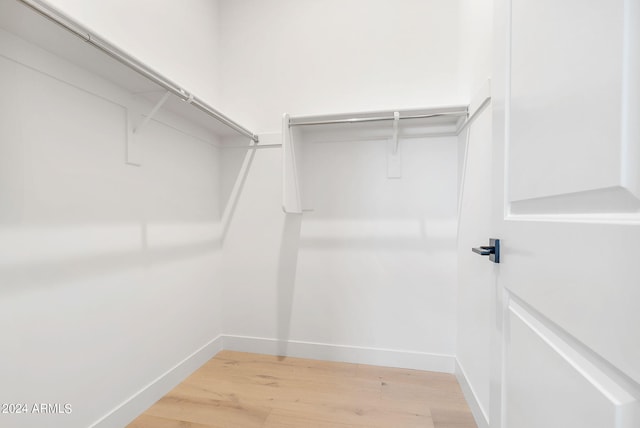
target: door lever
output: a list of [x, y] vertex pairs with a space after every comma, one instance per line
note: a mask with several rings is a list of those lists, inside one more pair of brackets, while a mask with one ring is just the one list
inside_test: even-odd
[[495, 247], [491, 246], [480, 246], [482, 247], [478, 247], [472, 248], [472, 251], [483, 256], [489, 255], [491, 254], [495, 254]]
[[483, 246], [472, 248], [472, 251], [482, 256], [489, 256], [490, 261], [496, 263], [500, 263], [500, 240], [491, 238], [489, 246]]

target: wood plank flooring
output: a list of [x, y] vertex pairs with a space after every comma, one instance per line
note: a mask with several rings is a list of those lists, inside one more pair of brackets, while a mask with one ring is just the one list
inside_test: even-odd
[[448, 374], [354, 364], [340, 363], [226, 351], [222, 351], [151, 407], [127, 427], [132, 428], [373, 428], [477, 428], [454, 375]]

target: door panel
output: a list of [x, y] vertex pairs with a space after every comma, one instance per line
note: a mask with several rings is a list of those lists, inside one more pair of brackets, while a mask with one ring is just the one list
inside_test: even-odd
[[492, 390], [491, 403], [501, 403], [499, 410], [492, 410], [492, 428], [605, 427], [617, 428], [640, 427], [640, 310], [640, 199], [638, 191], [640, 172], [640, 108], [640, 51], [640, 0], [496, 0], [496, 18], [493, 107], [494, 165], [504, 165], [494, 176], [494, 237], [502, 239], [501, 263], [498, 269], [498, 282], [502, 295], [502, 317], [496, 332], [503, 339], [494, 343], [502, 370], [493, 373], [501, 387]]
[[565, 428], [569, 427], [592, 428], [614, 427], [619, 428], [632, 428], [638, 425], [630, 425], [637, 409], [637, 404], [633, 396], [620, 387], [589, 361], [582, 356], [525, 310], [522, 306], [512, 301], [509, 306], [509, 323], [506, 372], [507, 416], [507, 426], [522, 428]]
[[640, 300], [640, 258], [636, 247], [640, 240], [640, 234], [637, 226], [625, 225], [506, 220], [502, 230], [502, 248], [500, 272], [500, 280], [508, 291], [529, 304], [559, 327], [587, 346], [636, 381], [640, 382], [640, 338], [633, 326], [640, 326], [640, 312], [637, 307]]
[[[623, 111], [633, 107], [628, 102], [630, 94], [625, 85], [638, 79], [638, 73], [624, 73], [630, 66], [626, 59], [634, 53], [621, 42], [625, 37], [624, 0], [606, 0], [584, 2], [580, 0], [512, 0], [512, 9], [510, 109], [509, 168], [509, 200], [519, 212], [576, 212], [575, 204], [580, 204], [579, 209], [587, 212], [607, 210], [612, 204], [624, 211], [635, 210], [640, 206], [627, 166], [628, 145], [622, 138], [628, 138], [630, 122], [621, 121]], [[537, 203], [517, 204], [535, 198]], [[554, 197], [551, 201], [537, 199]], [[584, 198], [589, 203], [580, 203]]]
[[[512, 262], [502, 266], [505, 287], [621, 369], [640, 383], [640, 340], [627, 332], [627, 325], [640, 325], [640, 313], [632, 303], [640, 299], [640, 265], [634, 261], [638, 255], [635, 243], [640, 242], [640, 229], [632, 225], [640, 220], [640, 200], [633, 194], [633, 186], [624, 187], [627, 178], [639, 173], [640, 163], [629, 164], [623, 147], [640, 147], [640, 139], [629, 140], [631, 123], [622, 119], [622, 107], [630, 95], [622, 91], [625, 81], [640, 79], [640, 70], [631, 77], [622, 72], [631, 63], [625, 59], [634, 54], [623, 41], [634, 34], [625, 30], [624, 25], [640, 26], [640, 21], [625, 21], [624, 14], [632, 4], [639, 5], [639, 0], [592, 1], [587, 3], [576, 0], [512, 0], [511, 8], [510, 92], [508, 96], [509, 116], [505, 145], [506, 158], [507, 218], [502, 226], [506, 262], [513, 256]], [[535, 214], [534, 219], [521, 214]], [[619, 224], [625, 214], [625, 224]], [[517, 239], [504, 240], [511, 235]]]

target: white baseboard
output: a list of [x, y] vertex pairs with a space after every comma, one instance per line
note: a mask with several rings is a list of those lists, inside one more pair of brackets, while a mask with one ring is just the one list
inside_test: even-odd
[[296, 341], [282, 341], [274, 339], [229, 335], [221, 335], [209, 342], [130, 397], [92, 425], [91, 428], [119, 428], [127, 425], [178, 384], [222, 350], [228, 350], [313, 359], [413, 369], [452, 373], [456, 370], [455, 356], [428, 353], [319, 343]]
[[270, 355], [279, 355], [302, 358], [384, 366], [450, 373], [455, 373], [455, 356], [418, 352], [375, 348], [318, 343], [289, 340], [283, 341], [276, 339], [230, 335], [223, 335], [223, 346], [225, 350], [258, 353]]
[[218, 336], [187, 357], [122, 403], [106, 415], [91, 425], [91, 428], [120, 428], [128, 424], [141, 414], [153, 404], [214, 356], [223, 349], [223, 340], [222, 336]]
[[468, 379], [464, 370], [456, 358], [455, 365], [455, 375], [460, 385], [466, 400], [472, 412], [478, 428], [489, 428], [489, 422], [487, 416], [483, 410], [471, 385], [468, 381]]

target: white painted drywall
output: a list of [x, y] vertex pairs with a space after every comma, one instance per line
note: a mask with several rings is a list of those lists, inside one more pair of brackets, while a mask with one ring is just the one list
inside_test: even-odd
[[[357, 350], [335, 352], [326, 345], [423, 353], [423, 368], [439, 369], [428, 365], [429, 354], [452, 356], [455, 350], [456, 210], [456, 138], [402, 141], [403, 161], [403, 178], [391, 180], [386, 177], [386, 141], [355, 141], [312, 145], [305, 166], [306, 191], [312, 195], [314, 212], [300, 215], [284, 215], [281, 208], [280, 149], [256, 150], [225, 243], [222, 268], [226, 273], [224, 330], [227, 335], [317, 344], [317, 352], [304, 355], [318, 358], [356, 360]], [[388, 359], [379, 364], [402, 364]], [[258, 351], [257, 346], [242, 349]], [[277, 351], [287, 351], [286, 345]]]
[[219, 4], [220, 28], [220, 87], [223, 109], [259, 132], [276, 132], [280, 130], [280, 117], [285, 111], [294, 115], [454, 104], [458, 101], [458, 1], [442, 0], [408, 0], [394, 1], [372, 0], [221, 0]]
[[167, 0], [111, 0], [107, 1], [93, 0], [47, 0], [46, 2], [75, 19], [102, 37], [182, 86], [188, 91], [195, 93], [211, 105], [218, 105], [218, 63], [219, 59], [218, 42], [218, 0], [190, 0], [186, 2]]
[[[60, 126], [45, 137], [36, 135], [4, 146], [3, 183], [11, 183], [2, 197], [15, 208], [4, 216], [3, 254], [22, 248], [23, 261], [10, 264], [3, 273], [4, 292], [2, 320], [18, 327], [7, 342], [6, 367], [37, 367], [30, 375], [5, 371], [2, 377], [26, 396], [40, 390], [43, 400], [72, 400], [75, 419], [60, 420], [83, 426], [97, 419], [220, 333], [396, 351], [421, 359], [430, 354], [453, 355], [455, 348], [455, 223], [456, 143], [442, 140], [416, 141], [406, 144], [404, 179], [388, 182], [381, 142], [349, 142], [342, 148], [319, 147], [319, 163], [309, 164], [309, 174], [316, 177], [317, 212], [303, 219], [281, 213], [281, 154], [279, 148], [249, 152], [245, 174], [227, 166], [227, 159], [238, 165], [243, 153], [230, 151], [220, 155], [225, 163], [218, 169], [215, 149], [156, 126], [150, 128], [159, 150], [151, 152], [141, 169], [123, 166], [122, 111], [103, 100], [86, 101], [95, 109], [80, 109], [70, 101], [55, 106], [56, 98], [42, 100], [42, 108], [68, 113], [40, 123], [37, 117], [7, 115], [6, 133], [30, 124]], [[281, 113], [310, 113], [453, 104], [461, 100], [458, 84], [458, 5], [448, 0], [363, 1], [191, 1], [188, 7], [168, 0], [150, 2], [51, 0], [52, 4], [256, 131], [279, 130]], [[222, 208], [228, 208], [232, 223], [214, 232]], [[239, 200], [222, 188], [239, 178], [242, 185]], [[201, 235], [224, 237], [223, 255]], [[94, 142], [88, 127], [75, 127], [84, 121], [105, 133]], [[15, 104], [6, 102], [2, 112], [16, 112]], [[44, 327], [61, 334], [43, 336]], [[225, 311], [222, 323], [219, 308], [222, 303]], [[49, 360], [39, 366], [41, 354]]]
[[[307, 160], [305, 178], [316, 201], [315, 212], [301, 216], [282, 214], [281, 149], [275, 148], [256, 151], [225, 243], [223, 268], [226, 272], [224, 332], [230, 335], [299, 342], [318, 350], [305, 354], [322, 358], [351, 358], [362, 353], [352, 347], [422, 353], [420, 359], [428, 362], [427, 354], [453, 355], [455, 348], [455, 295], [456, 265], [455, 242], [457, 167], [457, 139], [403, 142], [404, 178], [390, 181], [386, 176], [386, 141], [333, 143], [317, 146]], [[279, 131], [282, 113], [314, 113], [455, 104], [458, 100], [457, 3], [448, 1], [269, 1], [229, 0], [220, 2], [221, 42], [221, 89], [225, 109], [260, 131]], [[340, 345], [350, 349], [345, 351], [321, 345]], [[260, 350], [259, 341], [244, 350]]]
[[[491, 109], [486, 109], [467, 131], [470, 132], [459, 220], [458, 239], [458, 324], [456, 357], [481, 409], [482, 418], [489, 414], [489, 397], [490, 377], [492, 301], [495, 285], [494, 268], [487, 259], [472, 252], [470, 248], [487, 245], [491, 234], [492, 179], [491, 142]], [[465, 139], [466, 133], [459, 138]]]
[[459, 43], [457, 50], [459, 65], [459, 93], [462, 100], [469, 103], [473, 96], [485, 83], [492, 75], [492, 51], [491, 46], [493, 38], [493, 0], [458, 0], [459, 6]]
[[[3, 57], [0, 62], [3, 96], [0, 102], [0, 322], [4, 327], [0, 357], [0, 401], [4, 403], [34, 403], [70, 404], [73, 413], [58, 415], [1, 415], [0, 425], [22, 427], [87, 427], [145, 388], [146, 399], [156, 400], [170, 384], [150, 385], [221, 334], [220, 221], [223, 204], [218, 148], [192, 136], [201, 134], [198, 130], [151, 121], [137, 137], [146, 148], [143, 167], [125, 165], [126, 113], [123, 104], [128, 95], [107, 82], [69, 66], [39, 50], [0, 33]], [[66, 13], [81, 15], [83, 10], [92, 11], [92, 26], [121, 31], [121, 43], [141, 50], [149, 41], [130, 28], [117, 28], [115, 21], [132, 19], [140, 24], [144, 16], [141, 3], [137, 16], [129, 17], [121, 1], [122, 15], [111, 15], [94, 1], [91, 6], [78, 3]], [[154, 16], [153, 32], [202, 47], [202, 38], [215, 49], [216, 41], [208, 26], [196, 37], [171, 25], [172, 16]], [[190, 68], [183, 80], [206, 82], [209, 77], [205, 64], [200, 69], [195, 56], [180, 66]], [[193, 19], [203, 19], [210, 2], [200, 2], [200, 13], [184, 12]], [[23, 65], [11, 59], [13, 51], [35, 64]], [[189, 363], [177, 371], [187, 375]], [[180, 81], [180, 67], [171, 70]], [[112, 420], [103, 426], [124, 426]], [[132, 409], [131, 418], [144, 409]], [[207, 347], [202, 355], [216, 348]], [[207, 18], [216, 21], [214, 12]]]
[[[459, 164], [462, 195], [459, 214], [458, 247], [458, 324], [456, 358], [470, 388], [468, 399], [480, 428], [487, 426], [489, 411], [490, 382], [491, 368], [492, 300], [495, 284], [493, 267], [485, 258], [471, 252], [471, 248], [487, 244], [491, 234], [492, 194], [492, 124], [491, 105], [476, 117], [476, 120], [459, 137]], [[461, 23], [460, 28], [460, 91], [467, 99], [472, 100], [474, 93], [480, 89], [491, 75], [492, 54], [492, 0], [460, 0]]]
[[455, 254], [456, 172], [454, 167], [457, 151], [454, 138], [407, 140], [401, 142], [402, 179], [388, 179], [386, 173], [387, 141], [373, 141], [309, 143], [304, 160], [304, 189], [314, 211], [304, 215], [301, 228], [296, 287], [290, 331], [292, 339], [452, 355], [455, 348]]

